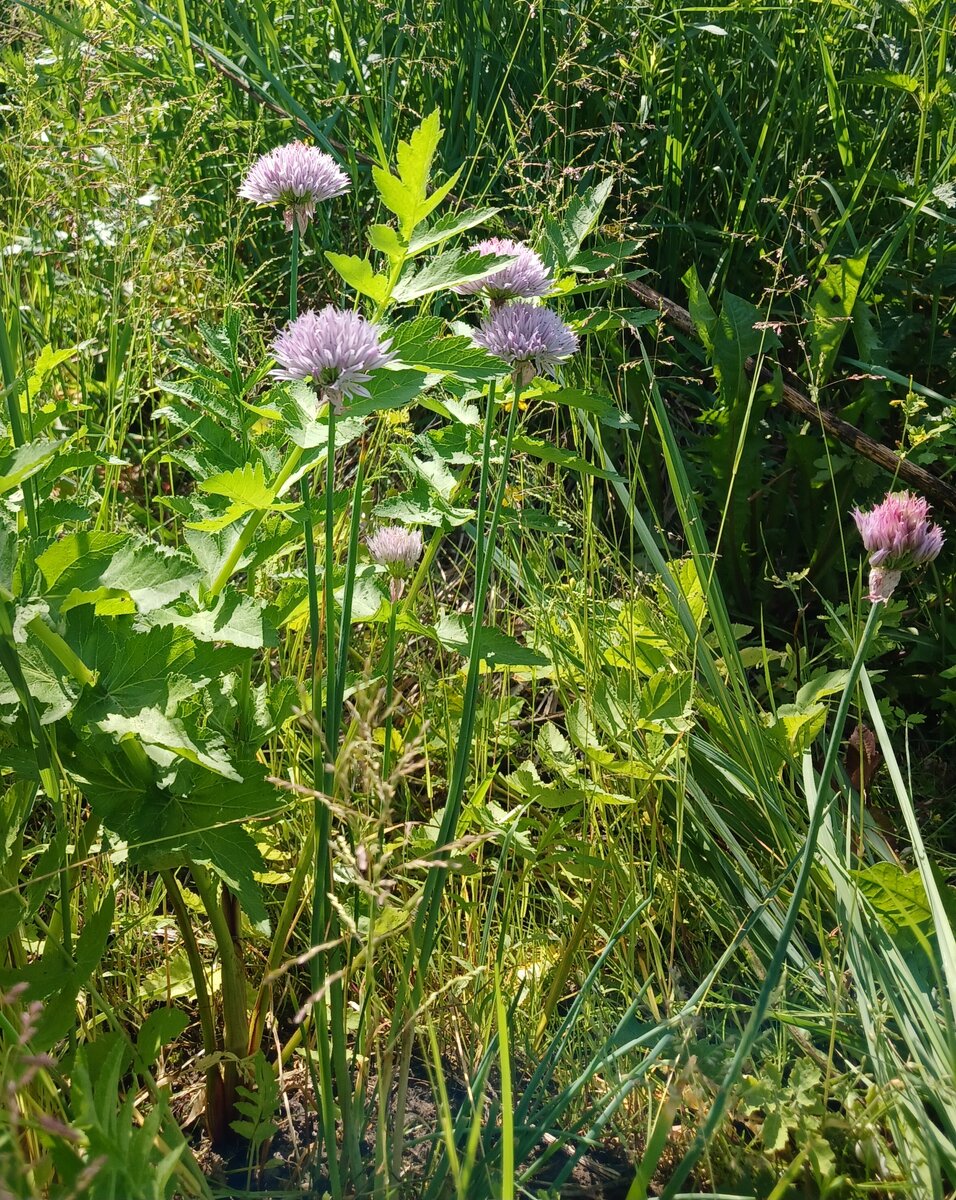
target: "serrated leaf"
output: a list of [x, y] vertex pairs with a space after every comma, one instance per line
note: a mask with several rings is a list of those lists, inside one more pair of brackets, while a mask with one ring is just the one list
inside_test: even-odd
[[393, 297], [396, 302], [405, 303], [465, 283], [481, 279], [514, 260], [509, 255], [483, 254], [473, 250], [453, 250], [440, 253], [427, 261], [417, 270], [404, 274], [394, 289]]
[[415, 234], [410, 241], [408, 247], [408, 256], [414, 256], [474, 227], [485, 223], [497, 215], [499, 209], [489, 207], [467, 210], [462, 213], [450, 213]]
[[399, 140], [396, 157], [399, 178], [419, 205], [423, 203], [426, 197], [432, 163], [442, 135], [439, 112], [436, 107], [412, 133], [407, 142]]
[[221, 496], [244, 507], [246, 511], [267, 510], [274, 507], [275, 497], [274, 487], [266, 481], [264, 468], [261, 462], [247, 463], [241, 468], [209, 477], [199, 484], [200, 490], [213, 495]]
[[613, 178], [609, 177], [593, 187], [575, 196], [569, 205], [561, 225], [562, 235], [568, 262], [575, 258], [587, 236], [596, 228], [605, 204], [613, 187]]
[[368, 240], [372, 247], [387, 256], [390, 261], [397, 261], [405, 255], [407, 248], [406, 244], [396, 231], [391, 226], [382, 224], [373, 224], [367, 231]]
[[201, 573], [185, 555], [154, 543], [130, 540], [115, 553], [99, 578], [100, 585], [114, 591], [121, 591], [128, 594], [139, 612], [147, 613], [171, 603], [196, 586], [201, 578]]
[[[37, 563], [46, 581], [48, 597], [59, 601], [61, 613], [85, 604], [96, 604], [98, 608], [116, 614], [137, 609], [144, 612], [170, 603], [195, 587], [202, 575], [186, 555], [154, 542], [127, 534], [88, 533], [84, 531], [66, 535], [38, 556]], [[121, 602], [127, 596], [130, 603]]]
[[64, 438], [55, 440], [38, 440], [27, 443], [10, 451], [0, 455], [0, 495], [13, 491], [44, 467], [65, 443]]
[[374, 515], [382, 519], [399, 521], [411, 525], [424, 525], [449, 528], [459, 526], [474, 518], [474, 510], [449, 505], [434, 493], [423, 481], [410, 491], [380, 503], [374, 510]]
[[233, 781], [242, 782], [241, 777], [232, 765], [224, 746], [218, 739], [201, 740], [195, 735], [191, 736], [181, 720], [167, 716], [157, 708], [144, 708], [129, 716], [114, 712], [97, 722], [97, 727], [119, 742], [134, 736], [143, 746], [147, 754], [164, 767], [169, 765], [166, 755], [156, 755], [153, 751], [158, 750], [174, 754]]
[[221, 594], [212, 609], [201, 609], [184, 613], [175, 609], [164, 608], [150, 613], [148, 619], [152, 625], [173, 625], [187, 630], [195, 637], [205, 642], [220, 643], [255, 649], [275, 645], [275, 631], [265, 618], [265, 605], [251, 596], [244, 596], [230, 590]]
[[[536, 667], [550, 665], [547, 658], [525, 646], [509, 635], [493, 627], [483, 626], [479, 632], [478, 649], [479, 657], [493, 669], [505, 667]], [[470, 623], [457, 615], [442, 614], [435, 631], [436, 639], [444, 648], [467, 656], [470, 643]]]
[[398, 218], [402, 232], [407, 238], [417, 223], [419, 206], [419, 200], [405, 185], [402, 181], [383, 168], [373, 166], [372, 175], [374, 184], [385, 206]]
[[384, 275], [377, 274], [368, 259], [362, 259], [357, 256], [340, 254], [326, 251], [325, 257], [344, 281], [358, 293], [369, 297], [378, 304], [382, 304], [387, 299], [389, 290], [389, 279]]
[[399, 362], [422, 371], [454, 376], [467, 381], [481, 381], [492, 378], [501, 373], [501, 364], [466, 336], [441, 336], [445, 324], [438, 318], [424, 317], [399, 325], [394, 332], [392, 346]]
[[[357, 398], [349, 403], [346, 411], [350, 418], [361, 418], [377, 412], [406, 407], [414, 401], [421, 391], [423, 382], [421, 374], [416, 371], [389, 369], [375, 370], [366, 386], [369, 396], [364, 398]], [[338, 421], [336, 431], [336, 447], [339, 448], [342, 442], [338, 435]]]
[[810, 364], [818, 383], [826, 383], [835, 364], [843, 339], [850, 325], [868, 259], [868, 251], [860, 255], [827, 265], [824, 278], [811, 298], [808, 334], [811, 351]]
[[523, 436], [516, 436], [513, 441], [513, 447], [516, 452], [526, 453], [541, 460], [581, 474], [611, 480], [622, 481], [621, 477], [614, 471], [598, 467], [572, 452], [555, 446], [549, 443]]

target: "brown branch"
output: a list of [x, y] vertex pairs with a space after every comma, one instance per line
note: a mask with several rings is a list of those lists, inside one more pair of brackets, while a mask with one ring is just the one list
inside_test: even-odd
[[[799, 389], [800, 380], [783, 367], [782, 401], [788, 408], [821, 427], [825, 433], [853, 449], [891, 474], [917, 489], [940, 506], [956, 513], [956, 489], [924, 468], [901, 457], [892, 450], [813, 401]], [[641, 282], [629, 281], [628, 287], [647, 307], [659, 310], [666, 319], [686, 334], [696, 336], [695, 327], [689, 311]], [[758, 366], [753, 358], [748, 358], [744, 367], [752, 376]], [[768, 367], [760, 367], [760, 379], [769, 381], [773, 375]]]

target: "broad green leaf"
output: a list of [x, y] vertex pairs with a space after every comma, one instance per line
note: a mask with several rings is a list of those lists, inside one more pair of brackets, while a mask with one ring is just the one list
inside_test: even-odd
[[407, 239], [417, 223], [420, 204], [418, 199], [399, 179], [383, 168], [373, 167], [372, 176], [376, 188], [385, 206], [398, 218], [401, 230]]
[[361, 295], [368, 296], [378, 304], [384, 303], [388, 296], [389, 288], [389, 281], [386, 275], [376, 274], [372, 265], [367, 259], [362, 259], [354, 255], [345, 255], [326, 251], [325, 256], [344, 281]]
[[659, 726], [669, 732], [682, 732], [690, 728], [692, 715], [691, 702], [693, 679], [689, 672], [676, 672], [664, 670], [650, 677], [641, 689], [638, 700], [640, 722]]
[[516, 436], [513, 441], [513, 447], [516, 452], [528, 454], [541, 460], [584, 475], [624, 482], [616, 472], [595, 466], [575, 453], [555, 446], [550, 443], [524, 436]]
[[161, 1049], [177, 1039], [186, 1029], [190, 1022], [189, 1016], [179, 1008], [162, 1007], [151, 1012], [139, 1028], [136, 1038], [136, 1045], [141, 1061], [149, 1068], [155, 1063]]
[[44, 467], [65, 443], [65, 439], [32, 441], [0, 455], [0, 495], [14, 490]]
[[387, 256], [390, 261], [396, 261], [402, 258], [408, 249], [406, 244], [393, 227], [383, 224], [373, 224], [367, 231], [368, 240], [372, 247]]
[[259, 510], [268, 510], [274, 506], [275, 492], [273, 486], [266, 481], [264, 467], [260, 461], [253, 464], [247, 463], [240, 469], [214, 475], [201, 482], [199, 486], [202, 491], [228, 499], [250, 511]]
[[195, 637], [205, 642], [224, 643], [256, 649], [275, 645], [275, 632], [266, 620], [264, 605], [251, 596], [244, 596], [234, 590], [227, 590], [219, 596], [212, 609], [200, 609], [185, 613], [172, 608], [160, 608], [149, 613], [148, 620], [152, 626], [171, 625], [186, 629]]
[[882, 862], [850, 873], [892, 938], [918, 941], [921, 934], [925, 936], [931, 931], [933, 922], [932, 911], [918, 870], [906, 871], [895, 863]]
[[26, 398], [29, 400], [34, 398], [43, 386], [47, 376], [59, 366], [74, 356], [78, 351], [78, 346], [54, 351], [51, 344], [46, 343], [35, 361], [26, 385]]
[[452, 250], [440, 253], [427, 261], [416, 271], [404, 274], [394, 290], [393, 297], [397, 302], [404, 303], [468, 282], [481, 279], [513, 260], [508, 256], [492, 254], [481, 254], [473, 250], [463, 251]]
[[584, 241], [597, 226], [603, 209], [612, 189], [614, 181], [612, 177], [608, 177], [593, 187], [576, 195], [570, 203], [561, 224], [561, 229], [566, 259], [566, 263], [570, 264], [578, 254]]
[[448, 528], [462, 525], [474, 518], [474, 510], [452, 506], [434, 493], [424, 482], [420, 482], [410, 491], [380, 503], [374, 510], [374, 515], [380, 519], [400, 521], [412, 525], [424, 525]]
[[114, 555], [100, 576], [100, 584], [108, 589], [127, 593], [139, 612], [147, 613], [173, 602], [185, 593], [194, 589], [201, 579], [201, 573], [190, 559], [175, 550], [150, 542], [129, 540]]
[[[196, 586], [201, 577], [195, 563], [187, 556], [170, 548], [132, 535], [78, 532], [66, 535], [38, 556], [37, 563], [47, 584], [48, 595], [59, 600], [61, 613], [84, 604], [96, 604], [99, 609], [117, 614], [130, 611], [131, 606], [143, 612], [169, 604]], [[123, 597], [128, 597], [130, 603], [122, 604]]]
[[709, 354], [713, 355], [717, 321], [717, 315], [710, 302], [697, 273], [696, 268], [691, 266], [682, 278], [688, 292], [688, 303], [689, 311], [699, 338]]
[[399, 362], [423, 372], [454, 376], [467, 381], [484, 381], [502, 373], [501, 364], [467, 336], [441, 336], [445, 325], [439, 318], [423, 317], [397, 326], [393, 335], [392, 348]]
[[[482, 627], [479, 636], [478, 648], [479, 656], [492, 669], [504, 667], [537, 667], [549, 665], [549, 659], [525, 646], [512, 637], [493, 627]], [[470, 642], [470, 623], [457, 615], [443, 614], [435, 630], [436, 638], [444, 648], [467, 656]]]
[[191, 856], [198, 862], [211, 868], [239, 901], [243, 911], [257, 931], [268, 936], [270, 930], [270, 923], [259, 886], [255, 879], [255, 873], [264, 870], [265, 864], [252, 836], [239, 824], [224, 825], [207, 829], [198, 836], [195, 851]]
[[432, 212], [446, 197], [457, 183], [463, 168], [458, 168], [447, 181], [435, 189], [419, 209], [418, 216], [416, 224], [420, 222]]
[[[189, 733], [182, 721], [167, 716], [157, 708], [145, 708], [129, 716], [113, 713], [97, 722], [98, 728], [112, 736], [118, 743], [133, 736], [144, 746], [146, 753], [163, 767], [171, 765], [167, 754], [173, 754], [233, 781], [241, 782], [241, 777], [232, 765], [222, 742], [214, 738], [202, 741]], [[167, 753], [156, 754], [156, 750]]]
[[459, 234], [491, 220], [499, 212], [497, 208], [486, 207], [478, 209], [467, 210], [461, 213], [450, 213], [423, 229], [419, 230], [412, 238], [408, 247], [409, 256], [414, 256], [443, 242]]
[[868, 251], [838, 263], [831, 263], [826, 267], [825, 276], [811, 298], [808, 336], [810, 345], [811, 365], [815, 381], [821, 384], [828, 380], [835, 364], [844, 336], [853, 319], [853, 314], [868, 259]]
[[846, 686], [849, 675], [848, 670], [838, 670], [815, 676], [800, 688], [795, 697], [796, 706], [800, 709], [807, 709], [815, 705], [823, 698], [842, 692]]
[[[375, 371], [366, 386], [369, 396], [364, 398], [358, 397], [348, 404], [347, 411], [349, 418], [361, 418], [377, 412], [406, 407], [414, 401], [421, 391], [423, 383], [421, 373], [413, 370], [395, 370], [388, 368]], [[336, 424], [336, 448], [344, 444], [338, 433], [339, 422]]]

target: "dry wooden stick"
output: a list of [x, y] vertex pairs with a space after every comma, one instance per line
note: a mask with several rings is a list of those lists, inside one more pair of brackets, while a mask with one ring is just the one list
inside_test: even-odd
[[[813, 401], [794, 385], [801, 382], [783, 367], [782, 401], [788, 408], [820, 426], [824, 432], [855, 450], [901, 480], [915, 488], [938, 505], [956, 513], [956, 489], [922, 467], [901, 457], [892, 450]], [[696, 336], [695, 327], [689, 311], [642, 282], [628, 281], [628, 287], [647, 307], [661, 311], [664, 317], [684, 333]], [[748, 358], [744, 367], [752, 375], [758, 366], [753, 358]], [[760, 375], [761, 380], [770, 380], [773, 373], [766, 367], [761, 367]]]

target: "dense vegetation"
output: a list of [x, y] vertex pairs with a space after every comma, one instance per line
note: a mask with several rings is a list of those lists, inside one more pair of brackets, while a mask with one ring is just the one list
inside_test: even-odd
[[[0, 1197], [361, 1196], [472, 1200], [576, 1194], [757, 1197], [956, 1196], [956, 963], [951, 754], [956, 653], [951, 543], [876, 604], [852, 512], [903, 488], [926, 495], [943, 530], [952, 529], [956, 296], [956, 99], [950, 0], [684, 6], [671, 0], [307, 5], [299, 0], [43, 0], [6, 8], [0, 41], [0, 367], [4, 396], [0, 426]], [[579, 341], [535, 373], [473, 341], [495, 316], [475, 289], [513, 260], [473, 244], [491, 236], [520, 240], [541, 255], [551, 307]], [[351, 393], [275, 376], [278, 330], [329, 304], [372, 321], [388, 362]], [[297, 139], [330, 154], [349, 181], [301, 226], [238, 195], [257, 157]], [[402, 573], [374, 531], [420, 530]]]

